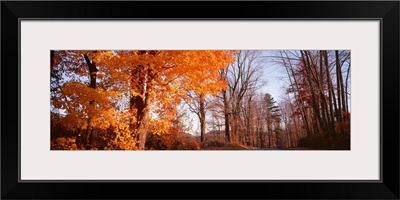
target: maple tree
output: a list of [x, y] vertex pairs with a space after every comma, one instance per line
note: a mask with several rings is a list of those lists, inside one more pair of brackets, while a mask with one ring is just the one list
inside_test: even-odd
[[121, 147], [131, 149], [145, 149], [146, 136], [148, 132], [159, 134], [168, 133], [171, 122], [176, 113], [176, 109], [187, 90], [193, 91], [204, 95], [213, 93], [226, 84], [218, 79], [218, 70], [225, 67], [231, 62], [234, 51], [198, 50], [189, 51], [185, 50], [135, 50], [131, 51], [123, 50], [110, 50], [106, 51], [59, 51], [53, 52], [51, 58], [58, 61], [52, 64], [52, 71], [60, 73], [62, 78], [61, 82], [54, 86], [57, 91], [53, 93], [52, 105], [55, 109], [64, 110], [66, 114], [62, 123], [69, 129], [86, 129], [86, 143], [91, 144], [93, 127], [100, 129], [107, 129], [112, 128], [116, 134], [116, 140], [124, 139], [121, 143], [130, 143]]
[[[189, 106], [189, 109], [198, 116], [200, 123], [200, 134], [201, 142], [204, 142], [205, 138], [206, 126], [206, 114], [207, 106], [206, 99], [207, 95], [217, 95], [221, 91], [225, 90], [227, 83], [226, 81], [220, 79], [220, 76], [218, 72], [220, 70], [226, 69], [227, 62], [218, 64], [219, 67], [212, 71], [214, 73], [210, 73], [210, 71], [204, 71], [200, 73], [195, 75], [198, 79], [199, 77], [201, 81], [196, 83], [191, 82], [190, 79], [193, 79], [192, 77], [188, 77], [189, 79], [187, 82], [191, 83], [184, 86], [187, 93], [188, 98], [184, 98], [186, 102]], [[207, 67], [202, 69], [207, 70]]]
[[[244, 101], [245, 97], [248, 97], [253, 94], [255, 90], [265, 83], [259, 80], [262, 75], [261, 70], [263, 66], [263, 59], [260, 51], [248, 50], [240, 50], [235, 57], [235, 63], [228, 66], [228, 69], [220, 71], [220, 78], [228, 82], [227, 88], [221, 92], [222, 98], [220, 98], [222, 101], [225, 125], [225, 134], [228, 142], [245, 143], [246, 133], [250, 133], [250, 123], [246, 126], [244, 121], [246, 117], [241, 116], [249, 106]], [[246, 128], [246, 130], [242, 129]]]

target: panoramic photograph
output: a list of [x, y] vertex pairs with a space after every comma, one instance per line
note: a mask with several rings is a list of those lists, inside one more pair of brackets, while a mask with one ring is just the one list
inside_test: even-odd
[[255, 150], [259, 151], [278, 150], [350, 150], [351, 88], [351, 50], [325, 50], [320, 50], [50, 50], [50, 150], [200, 150]]

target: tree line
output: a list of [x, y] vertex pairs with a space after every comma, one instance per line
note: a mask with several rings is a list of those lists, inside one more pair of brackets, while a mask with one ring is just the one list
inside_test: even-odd
[[301, 50], [299, 51], [279, 51], [276, 61], [280, 63], [285, 69], [289, 83], [286, 94], [288, 95], [281, 105], [286, 132], [295, 134], [288, 134], [288, 146], [307, 146], [322, 149], [350, 149], [350, 108], [349, 104], [350, 100], [350, 51], [328, 50], [311, 51]]

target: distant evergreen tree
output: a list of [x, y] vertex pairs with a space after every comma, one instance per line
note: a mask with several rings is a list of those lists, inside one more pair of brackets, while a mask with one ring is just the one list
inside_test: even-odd
[[275, 137], [276, 147], [278, 147], [279, 141], [279, 137], [281, 118], [280, 110], [278, 106], [277, 107], [276, 102], [272, 96], [268, 93], [266, 93], [264, 99], [264, 100], [266, 107], [266, 114], [265, 118], [267, 125], [268, 145], [269, 148], [271, 148], [272, 142], [273, 137]]

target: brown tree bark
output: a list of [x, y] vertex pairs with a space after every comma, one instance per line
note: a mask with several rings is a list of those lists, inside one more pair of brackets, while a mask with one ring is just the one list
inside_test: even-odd
[[54, 61], [55, 51], [53, 50], [50, 51], [51, 56], [50, 60], [51, 64], [51, 69], [54, 65]]
[[269, 124], [267, 126], [268, 142], [268, 148], [271, 148], [271, 142], [272, 134], [272, 130]]
[[[134, 136], [138, 142], [138, 150], [144, 150], [145, 146], [148, 129], [150, 118], [150, 106], [153, 100], [151, 94], [154, 78], [155, 80], [155, 75], [151, 69], [146, 68], [146, 66], [138, 65], [132, 73], [132, 82], [140, 84], [133, 84], [132, 89], [138, 93], [144, 96], [135, 95], [131, 97], [130, 101], [131, 111], [136, 111], [136, 123], [132, 124], [131, 125], [132, 134], [137, 134]], [[139, 55], [149, 54], [156, 55], [156, 51], [147, 51], [143, 50], [138, 52]]]
[[309, 87], [312, 99], [312, 106], [314, 111], [315, 123], [314, 121], [315, 125], [314, 129], [318, 134], [319, 130], [318, 124], [320, 124], [320, 126], [324, 126], [321, 118], [320, 111], [317, 104], [316, 95], [314, 91], [314, 85], [311, 79], [312, 74], [311, 70], [312, 64], [310, 61], [308, 52], [306, 51], [300, 51], [302, 56], [303, 62], [303, 64], [305, 68], [307, 80]]
[[201, 132], [201, 142], [204, 142], [205, 140], [206, 123], [206, 118], [205, 101], [205, 95], [201, 93], [200, 98], [199, 104], [200, 108], [199, 112], [200, 116], [200, 120]]
[[320, 75], [318, 83], [320, 90], [319, 96], [320, 100], [320, 103], [322, 111], [322, 118], [324, 122], [324, 128], [323, 126], [324, 132], [324, 133], [328, 133], [330, 131], [329, 124], [329, 116], [328, 105], [326, 97], [324, 92], [325, 90], [324, 79], [323, 60], [322, 51], [319, 51], [319, 63], [320, 67], [319, 71]]
[[148, 129], [149, 124], [150, 120], [150, 107], [152, 100], [152, 98], [150, 94], [151, 90], [149, 87], [148, 93], [147, 91], [146, 96], [144, 102], [144, 107], [142, 111], [143, 114], [141, 119], [139, 122], [137, 131], [139, 138], [139, 150], [145, 150], [145, 146]]
[[341, 95], [342, 95], [341, 91], [340, 80], [340, 70], [339, 72], [340, 66], [339, 62], [340, 64], [338, 53], [338, 51], [335, 51], [336, 65], [336, 73], [337, 87], [338, 105], [338, 120], [341, 124], [342, 120], [342, 99]]
[[[138, 131], [137, 133], [140, 123], [144, 116], [145, 103], [145, 99], [141, 96], [137, 95], [131, 95], [130, 101], [130, 105], [131, 111], [136, 111], [135, 118], [136, 116], [136, 123], [131, 123], [130, 126], [131, 131], [133, 136], [138, 140], [139, 140], [139, 136]], [[132, 73], [132, 82], [134, 83], [138, 82], [142, 84], [140, 84], [132, 86], [132, 89], [138, 93], [143, 94], [145, 93], [145, 89], [144, 87], [145, 83], [144, 72], [144, 66], [139, 65]]]
[[[95, 89], [96, 89], [97, 85], [96, 84], [96, 79], [98, 70], [94, 61], [89, 58], [89, 55], [85, 54], [84, 53], [84, 58], [88, 66], [89, 71], [90, 83], [89, 87]], [[89, 149], [92, 144], [93, 134], [93, 129], [92, 120], [90, 116], [88, 118], [88, 126], [86, 134], [86, 144]], [[89, 103], [89, 105], [90, 109], [94, 109], [94, 105], [95, 101], [93, 100], [92, 99]]]
[[263, 146], [264, 142], [263, 134], [262, 130], [258, 129], [259, 135], [259, 147], [262, 148], [263, 148], [264, 144]]
[[[282, 59], [284, 63], [290, 83], [291, 86], [295, 85], [295, 89], [297, 92], [297, 96], [301, 104], [300, 109], [302, 118], [304, 123], [303, 123], [306, 129], [306, 133], [307, 135], [311, 133], [311, 131], [309, 127], [307, 115], [306, 111], [304, 107], [304, 103], [299, 94], [300, 89], [298, 85], [293, 68], [288, 55], [285, 51], [283, 51], [288, 59], [288, 65], [287, 65], [285, 60], [284, 59], [281, 51], [280, 51]], [[292, 79], [290, 75], [291, 72], [293, 78], [293, 82]], [[290, 73], [289, 71], [290, 68]]]
[[345, 108], [343, 85], [342, 76], [341, 67], [338, 50], [335, 50], [336, 64], [336, 70], [337, 84], [338, 102], [338, 107], [339, 111], [338, 116], [339, 114], [340, 130], [340, 134], [342, 135], [344, 131], [343, 128], [343, 111]]
[[346, 96], [346, 112], [349, 113], [348, 97], [348, 80], [350, 72], [350, 68], [351, 64], [349, 63], [346, 76], [345, 92]]
[[325, 49], [324, 52], [324, 59], [327, 76], [328, 87], [329, 103], [331, 120], [330, 125], [332, 132], [330, 133], [334, 133], [335, 132], [335, 128], [334, 124], [335, 120], [334, 120], [336, 115], [337, 118], [337, 107], [334, 90], [333, 89], [331, 77], [329, 68], [328, 55], [327, 51]]
[[230, 129], [229, 120], [229, 116], [230, 108], [226, 91], [223, 91], [224, 110], [225, 129], [225, 138], [226, 142], [232, 142], [231, 140]]
[[339, 53], [340, 52], [336, 51], [337, 56], [339, 61], [338, 66], [339, 78], [340, 82], [340, 86], [342, 101], [342, 112], [343, 120], [344, 122], [346, 117], [347, 116], [343, 115], [346, 111], [346, 96], [344, 88], [344, 84], [342, 72], [342, 65], [340, 61], [339, 54]]

